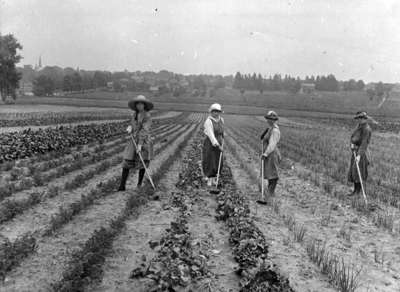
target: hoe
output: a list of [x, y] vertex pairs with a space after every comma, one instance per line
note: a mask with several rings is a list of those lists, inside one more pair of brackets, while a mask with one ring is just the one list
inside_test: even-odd
[[264, 160], [262, 156], [264, 152], [263, 138], [269, 129], [267, 128], [263, 133], [261, 136], [261, 174], [260, 183], [261, 181], [261, 199], [260, 199], [255, 202], [262, 205], [266, 205], [267, 203], [265, 199], [264, 192]]
[[[220, 192], [220, 190], [218, 188], [219, 179], [220, 175], [220, 171], [222, 159], [222, 155], [223, 151], [220, 152], [218, 167], [217, 176], [216, 185], [215, 183], [215, 188], [211, 189], [210, 192], [212, 194], [219, 194]], [[222, 143], [222, 147], [223, 149], [223, 145]]]
[[[145, 172], [147, 175], [152, 187], [155, 190], [156, 189], [150, 174], [147, 167], [146, 168], [146, 164], [145, 164], [142, 156], [140, 152], [138, 152], [138, 155], [145, 170]], [[136, 149], [137, 149], [137, 145], [134, 138], [132, 134], [131, 133], [131, 138], [134, 144], [135, 148]]]

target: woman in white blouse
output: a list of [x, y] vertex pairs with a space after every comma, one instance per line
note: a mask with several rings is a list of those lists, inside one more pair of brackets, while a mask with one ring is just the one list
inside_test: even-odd
[[278, 148], [278, 143], [280, 139], [280, 132], [279, 128], [277, 124], [278, 119], [278, 115], [273, 111], [269, 111], [264, 117], [268, 122], [269, 127], [266, 133], [261, 138], [263, 145], [263, 151], [262, 158], [264, 161], [264, 172], [263, 183], [267, 184], [269, 196], [274, 196], [277, 183], [279, 178], [278, 169], [281, 159], [280, 152]]
[[[207, 179], [207, 185], [210, 186], [216, 183], [216, 177], [218, 172], [219, 158], [222, 151], [223, 140], [224, 132], [224, 122], [220, 114], [222, 113], [222, 109], [220, 104], [215, 103], [211, 105], [209, 109], [210, 115], [206, 120], [204, 124], [204, 132], [206, 136], [203, 144], [202, 159], [202, 164], [203, 172]], [[222, 168], [222, 160], [221, 164], [220, 168]]]

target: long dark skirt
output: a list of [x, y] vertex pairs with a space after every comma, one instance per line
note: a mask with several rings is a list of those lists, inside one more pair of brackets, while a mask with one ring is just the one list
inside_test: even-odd
[[[206, 177], [215, 177], [217, 176], [219, 160], [220, 154], [221, 152], [218, 147], [214, 147], [208, 137], [204, 141], [203, 145], [202, 154], [202, 164], [203, 172]], [[221, 162], [221, 168], [219, 169], [222, 169], [223, 163], [223, 159]]]
[[280, 154], [276, 151], [274, 151], [264, 159], [264, 179], [268, 179], [269, 180], [274, 179], [278, 179], [279, 177]]
[[[348, 181], [351, 182], [356, 183], [360, 183], [360, 180], [357, 171], [356, 162], [354, 156], [352, 153], [350, 167], [348, 174]], [[364, 154], [360, 156], [360, 160], [359, 164], [360, 172], [363, 182], [367, 181], [368, 175], [368, 168], [369, 162], [367, 158], [366, 154]]]

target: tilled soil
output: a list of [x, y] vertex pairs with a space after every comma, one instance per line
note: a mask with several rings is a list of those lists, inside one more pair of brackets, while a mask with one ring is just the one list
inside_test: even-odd
[[[309, 261], [306, 251], [297, 243], [292, 238], [292, 236], [282, 221], [274, 213], [271, 206], [257, 205], [256, 200], [260, 198], [257, 184], [255, 182], [246, 170], [242, 168], [237, 158], [232, 155], [228, 149], [226, 156], [227, 162], [230, 166], [236, 183], [244, 193], [248, 196], [252, 213], [251, 215], [257, 225], [264, 234], [270, 245], [269, 253], [271, 261], [276, 265], [279, 271], [289, 279], [290, 286], [296, 291], [335, 291], [335, 289], [329, 285], [327, 278], [321, 275], [319, 271], [312, 262]], [[246, 157], [244, 153], [242, 158]]]
[[205, 244], [210, 251], [210, 258], [209, 263], [211, 272], [214, 276], [208, 284], [212, 291], [227, 292], [239, 291], [239, 278], [235, 273], [237, 265], [233, 257], [231, 248], [229, 244], [229, 232], [225, 226], [216, 220], [216, 212], [217, 204], [215, 195], [209, 194], [206, 190], [202, 189], [194, 193], [195, 198], [194, 205], [192, 209], [192, 215], [189, 221], [189, 231], [195, 235], [196, 240]]
[[[41, 238], [38, 243], [38, 247], [37, 252], [29, 257], [21, 263], [21, 265], [11, 272], [5, 280], [4, 285], [0, 290], [5, 291], [41, 291], [51, 289], [51, 285], [56, 282], [61, 280], [62, 274], [70, 258], [70, 254], [88, 240], [94, 231], [110, 223], [113, 219], [117, 217], [129, 198], [126, 192], [117, 192], [106, 197], [90, 207], [87, 211], [81, 213], [59, 230], [55, 236]], [[171, 151], [177, 147], [184, 139], [185, 135], [182, 135], [171, 143], [164, 152], [160, 153], [151, 165], [151, 169], [152, 173], [156, 173], [162, 162], [166, 160], [169, 156]], [[127, 188], [132, 190], [135, 183], [136, 174], [134, 178], [129, 180]], [[190, 132], [194, 126], [187, 128], [186, 134]], [[105, 178], [97, 178], [97, 182], [101, 181]], [[116, 168], [115, 173], [120, 172]]]
[[[57, 196], [46, 200], [42, 203], [26, 211], [12, 220], [0, 226], [0, 234], [12, 240], [22, 236], [27, 233], [39, 233], [39, 234], [47, 228], [52, 216], [59, 212], [60, 207], [66, 207], [82, 199], [82, 194], [86, 194], [97, 186], [99, 182], [105, 181], [113, 177], [119, 176], [121, 171], [121, 166], [117, 164], [106, 171], [96, 176], [92, 179], [86, 182], [84, 186], [68, 192], [63, 192]], [[82, 170], [78, 170], [53, 181], [52, 185], [62, 185], [64, 184], [76, 175], [82, 173]], [[96, 163], [95, 165], [85, 168], [85, 172], [96, 166]], [[160, 144], [155, 146], [155, 151], [162, 146]], [[48, 186], [44, 186], [39, 189], [45, 190]], [[183, 127], [178, 133], [179, 133], [185, 130]], [[23, 192], [24, 193], [30, 193], [32, 190]], [[36, 193], [39, 188], [35, 188]], [[120, 155], [118, 153], [114, 158]]]
[[[343, 259], [346, 264], [361, 268], [358, 291], [400, 291], [400, 250], [398, 235], [374, 224], [371, 218], [358, 212], [343, 200], [327, 194], [322, 187], [317, 187], [299, 176], [307, 168], [285, 159], [289, 167], [283, 167], [276, 195], [266, 206], [254, 203], [259, 197], [259, 159], [254, 139], [240, 129], [227, 128], [225, 157], [226, 165], [221, 182], [219, 195], [210, 194], [203, 180], [200, 167], [203, 135], [199, 126], [206, 115], [195, 113], [184, 117], [180, 122], [188, 125], [165, 127], [166, 140], [159, 141], [155, 148], [159, 150], [150, 168], [157, 183], [157, 201], [140, 198], [147, 193], [135, 190], [137, 175], [130, 175], [126, 192], [107, 191], [46, 235], [53, 216], [62, 214], [60, 207], [71, 208], [73, 204], [83, 201], [83, 195], [96, 188], [98, 183], [119, 178], [120, 166], [114, 166], [88, 180], [84, 185], [68, 192], [64, 191], [52, 198], [46, 198], [0, 226], [0, 235], [14, 241], [32, 232], [37, 241], [37, 249], [9, 271], [0, 287], [0, 291], [147, 291], [255, 291], [256, 287], [275, 286], [273, 291], [338, 291], [337, 287], [307, 255], [308, 243], [314, 240], [323, 244], [333, 254]], [[98, 255], [87, 254], [88, 261], [81, 267], [70, 259], [92, 241], [96, 231], [109, 228], [117, 218], [123, 218], [124, 225], [109, 239], [110, 245], [102, 247]], [[288, 226], [288, 218], [305, 229], [304, 239], [297, 240], [293, 229]], [[75, 171], [50, 182], [61, 186], [80, 171]], [[124, 213], [132, 197], [138, 201], [129, 216]], [[23, 191], [13, 194], [10, 198], [25, 198]], [[92, 163], [85, 167], [84, 171], [94, 168], [99, 163]], [[282, 119], [283, 124], [292, 124], [290, 119]], [[97, 275], [89, 275], [91, 267]], [[119, 156], [115, 153], [109, 160]], [[253, 254], [261, 254], [258, 259]]]
[[135, 279], [130, 279], [131, 271], [142, 263], [145, 257], [146, 262], [155, 256], [155, 252], [149, 245], [150, 241], [156, 242], [160, 240], [164, 229], [168, 227], [177, 213], [177, 207], [172, 207], [169, 201], [171, 192], [175, 190], [175, 183], [177, 182], [182, 165], [182, 158], [191, 145], [184, 148], [173, 164], [167, 169], [164, 177], [157, 186], [158, 190], [155, 194], [160, 197], [160, 201], [151, 201], [141, 208], [139, 212], [127, 220], [125, 229], [114, 241], [111, 252], [105, 261], [104, 268], [104, 274], [101, 283], [95, 283], [89, 287], [88, 291], [134, 291], [146, 291], [144, 287], [140, 288], [141, 283]]
[[[349, 265], [355, 265], [356, 269], [362, 269], [359, 280], [360, 284], [359, 291], [396, 291], [400, 290], [399, 273], [399, 247], [396, 242], [396, 236], [385, 230], [377, 227], [370, 221], [364, 219], [353, 209], [342, 206], [341, 202], [334, 198], [327, 197], [322, 190], [297, 177], [294, 169], [282, 171], [280, 182], [277, 191], [280, 207], [283, 216], [291, 215], [299, 225], [305, 226], [307, 230], [305, 237], [315, 239], [325, 244], [332, 253], [344, 258]], [[247, 167], [254, 170], [252, 179], [253, 184], [257, 181], [259, 164], [258, 157], [251, 155], [238, 144], [234, 144], [235, 150], [239, 157], [249, 157], [243, 160]], [[384, 258], [380, 263], [379, 258]], [[242, 140], [238, 139], [245, 145]]]

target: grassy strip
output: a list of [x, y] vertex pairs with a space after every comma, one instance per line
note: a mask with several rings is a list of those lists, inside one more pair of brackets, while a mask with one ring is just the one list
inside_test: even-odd
[[[137, 211], [138, 207], [144, 205], [148, 200], [149, 194], [151, 191], [149, 185], [140, 191], [131, 194], [122, 213], [115, 218], [108, 227], [97, 230], [93, 234], [82, 249], [74, 253], [70, 262], [60, 281], [53, 284], [53, 291], [81, 291], [89, 282], [101, 279], [103, 272], [102, 267], [105, 261], [105, 257], [111, 249], [113, 240], [120, 232], [124, 226], [124, 222], [129, 215]], [[174, 150], [170, 155], [161, 165], [156, 174], [153, 175], [154, 182], [158, 182], [172, 164], [173, 161], [181, 150], [186, 146], [193, 133], [197, 128], [195, 128], [188, 133], [180, 144]]]

